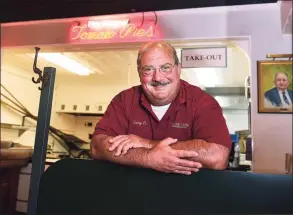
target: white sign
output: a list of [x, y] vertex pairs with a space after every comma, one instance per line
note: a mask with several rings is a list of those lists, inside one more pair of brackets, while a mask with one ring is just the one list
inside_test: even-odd
[[181, 54], [181, 60], [182, 68], [212, 68], [227, 67], [227, 48], [225, 47], [213, 47], [209, 48], [192, 48], [182, 49]]
[[88, 21], [88, 27], [91, 28], [104, 28], [108, 27], [113, 28], [117, 28], [126, 26], [129, 22], [129, 19], [126, 19], [122, 20], [94, 20]]

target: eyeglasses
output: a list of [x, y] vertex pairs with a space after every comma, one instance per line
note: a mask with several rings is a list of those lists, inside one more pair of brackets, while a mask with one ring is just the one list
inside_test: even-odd
[[172, 72], [172, 68], [173, 69], [175, 65], [173, 65], [168, 63], [164, 65], [163, 65], [156, 69], [155, 67], [151, 66], [144, 66], [141, 68], [142, 74], [142, 75], [146, 77], [151, 76], [153, 76], [154, 72], [158, 69], [162, 75], [168, 75]]

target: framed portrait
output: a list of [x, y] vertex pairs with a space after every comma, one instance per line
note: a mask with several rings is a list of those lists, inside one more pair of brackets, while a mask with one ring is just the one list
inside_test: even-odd
[[292, 114], [293, 93], [292, 90], [292, 60], [268, 60], [264, 61], [257, 61], [257, 73], [258, 95], [258, 113], [283, 113]]

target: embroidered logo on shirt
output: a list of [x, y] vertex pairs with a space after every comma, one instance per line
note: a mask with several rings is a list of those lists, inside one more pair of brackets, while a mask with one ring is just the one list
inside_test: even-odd
[[133, 120], [133, 124], [136, 125], [143, 126], [147, 126], [147, 122], [145, 121], [139, 121]]
[[173, 128], [188, 128], [189, 126], [189, 124], [187, 123], [178, 123], [174, 122], [176, 123], [171, 123]]

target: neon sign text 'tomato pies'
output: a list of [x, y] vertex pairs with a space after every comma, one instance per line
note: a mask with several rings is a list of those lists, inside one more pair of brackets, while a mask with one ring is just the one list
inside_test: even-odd
[[125, 38], [135, 38], [140, 39], [153, 37], [154, 35], [154, 28], [152, 25], [148, 25], [140, 27], [135, 26], [137, 25], [132, 24], [128, 24], [122, 27], [117, 29], [113, 28], [113, 29], [109, 28], [99, 29], [93, 29], [89, 28], [87, 24], [84, 24], [79, 26], [75, 26], [71, 28], [70, 36], [70, 40], [73, 41], [84, 41], [103, 40], [116, 39], [120, 40]]

